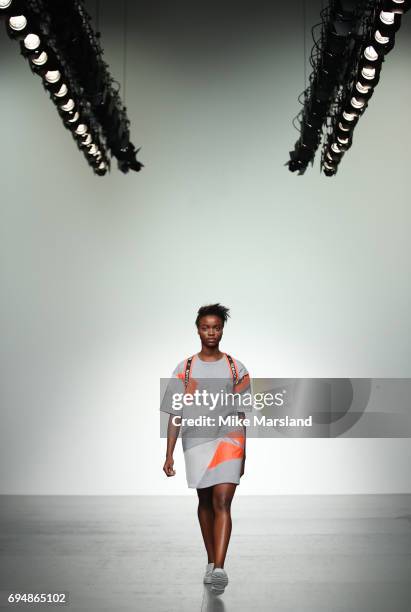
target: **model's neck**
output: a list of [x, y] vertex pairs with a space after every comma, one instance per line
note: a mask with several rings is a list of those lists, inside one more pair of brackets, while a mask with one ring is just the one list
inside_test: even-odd
[[199, 357], [205, 361], [212, 361], [220, 359], [223, 357], [223, 353], [220, 350], [218, 346], [216, 347], [212, 347], [212, 348], [202, 345], [201, 351], [198, 353]]

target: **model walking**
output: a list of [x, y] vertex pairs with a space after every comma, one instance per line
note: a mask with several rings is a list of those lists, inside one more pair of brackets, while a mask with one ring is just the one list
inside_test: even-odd
[[[220, 351], [219, 345], [223, 334], [224, 325], [229, 315], [229, 309], [219, 304], [200, 307], [195, 323], [201, 340], [201, 349], [199, 353], [179, 363], [174, 371], [161, 405], [161, 410], [170, 414], [167, 433], [167, 450], [163, 470], [168, 477], [175, 476], [173, 453], [180, 429], [176, 416], [185, 419], [185, 408], [178, 410], [171, 407], [171, 393], [177, 390], [186, 394], [194, 392], [204, 378], [215, 381], [229, 393], [236, 393], [238, 405], [220, 406], [213, 412], [217, 425], [207, 429], [207, 435], [197, 427], [182, 425], [182, 442], [184, 454], [188, 488], [196, 488], [198, 497], [198, 517], [208, 559], [203, 582], [211, 585], [211, 590], [216, 594], [222, 594], [229, 581], [224, 565], [232, 528], [231, 513], [231, 503], [241, 477], [244, 473], [246, 432], [241, 420], [244, 416], [243, 408], [239, 409], [238, 399], [246, 392], [250, 392], [250, 378], [245, 366], [239, 361]], [[233, 426], [217, 424], [219, 415], [232, 416], [238, 421]]]

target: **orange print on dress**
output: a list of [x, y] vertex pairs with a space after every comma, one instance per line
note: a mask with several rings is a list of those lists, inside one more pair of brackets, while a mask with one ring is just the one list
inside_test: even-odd
[[221, 441], [218, 445], [214, 455], [211, 461], [207, 467], [208, 469], [213, 468], [217, 466], [226, 461], [234, 459], [239, 459], [243, 458], [244, 452], [242, 447], [238, 445], [227, 442]]

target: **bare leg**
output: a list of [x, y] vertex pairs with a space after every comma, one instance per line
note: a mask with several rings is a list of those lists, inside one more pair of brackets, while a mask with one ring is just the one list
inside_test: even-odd
[[208, 557], [208, 563], [214, 562], [214, 515], [212, 491], [213, 487], [206, 487], [208, 488], [197, 489], [198, 499], [199, 497], [198, 513], [198, 517], [204, 542]]
[[213, 486], [213, 504], [215, 516], [214, 523], [214, 549], [215, 553], [214, 564], [214, 568], [223, 568], [232, 528], [231, 513], [231, 502], [235, 492], [237, 484], [231, 483], [222, 483]]

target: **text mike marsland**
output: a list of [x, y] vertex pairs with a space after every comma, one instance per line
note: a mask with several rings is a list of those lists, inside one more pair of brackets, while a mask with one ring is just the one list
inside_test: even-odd
[[280, 418], [267, 417], [263, 415], [255, 415], [251, 418], [243, 418], [238, 415], [220, 416], [218, 418], [207, 416], [200, 416], [192, 418], [185, 418], [175, 414], [172, 418], [173, 424], [177, 426], [190, 427], [212, 427], [217, 425], [222, 426], [233, 426], [237, 427], [246, 426], [281, 427], [312, 427], [312, 414], [305, 418], [294, 418], [287, 415]]

